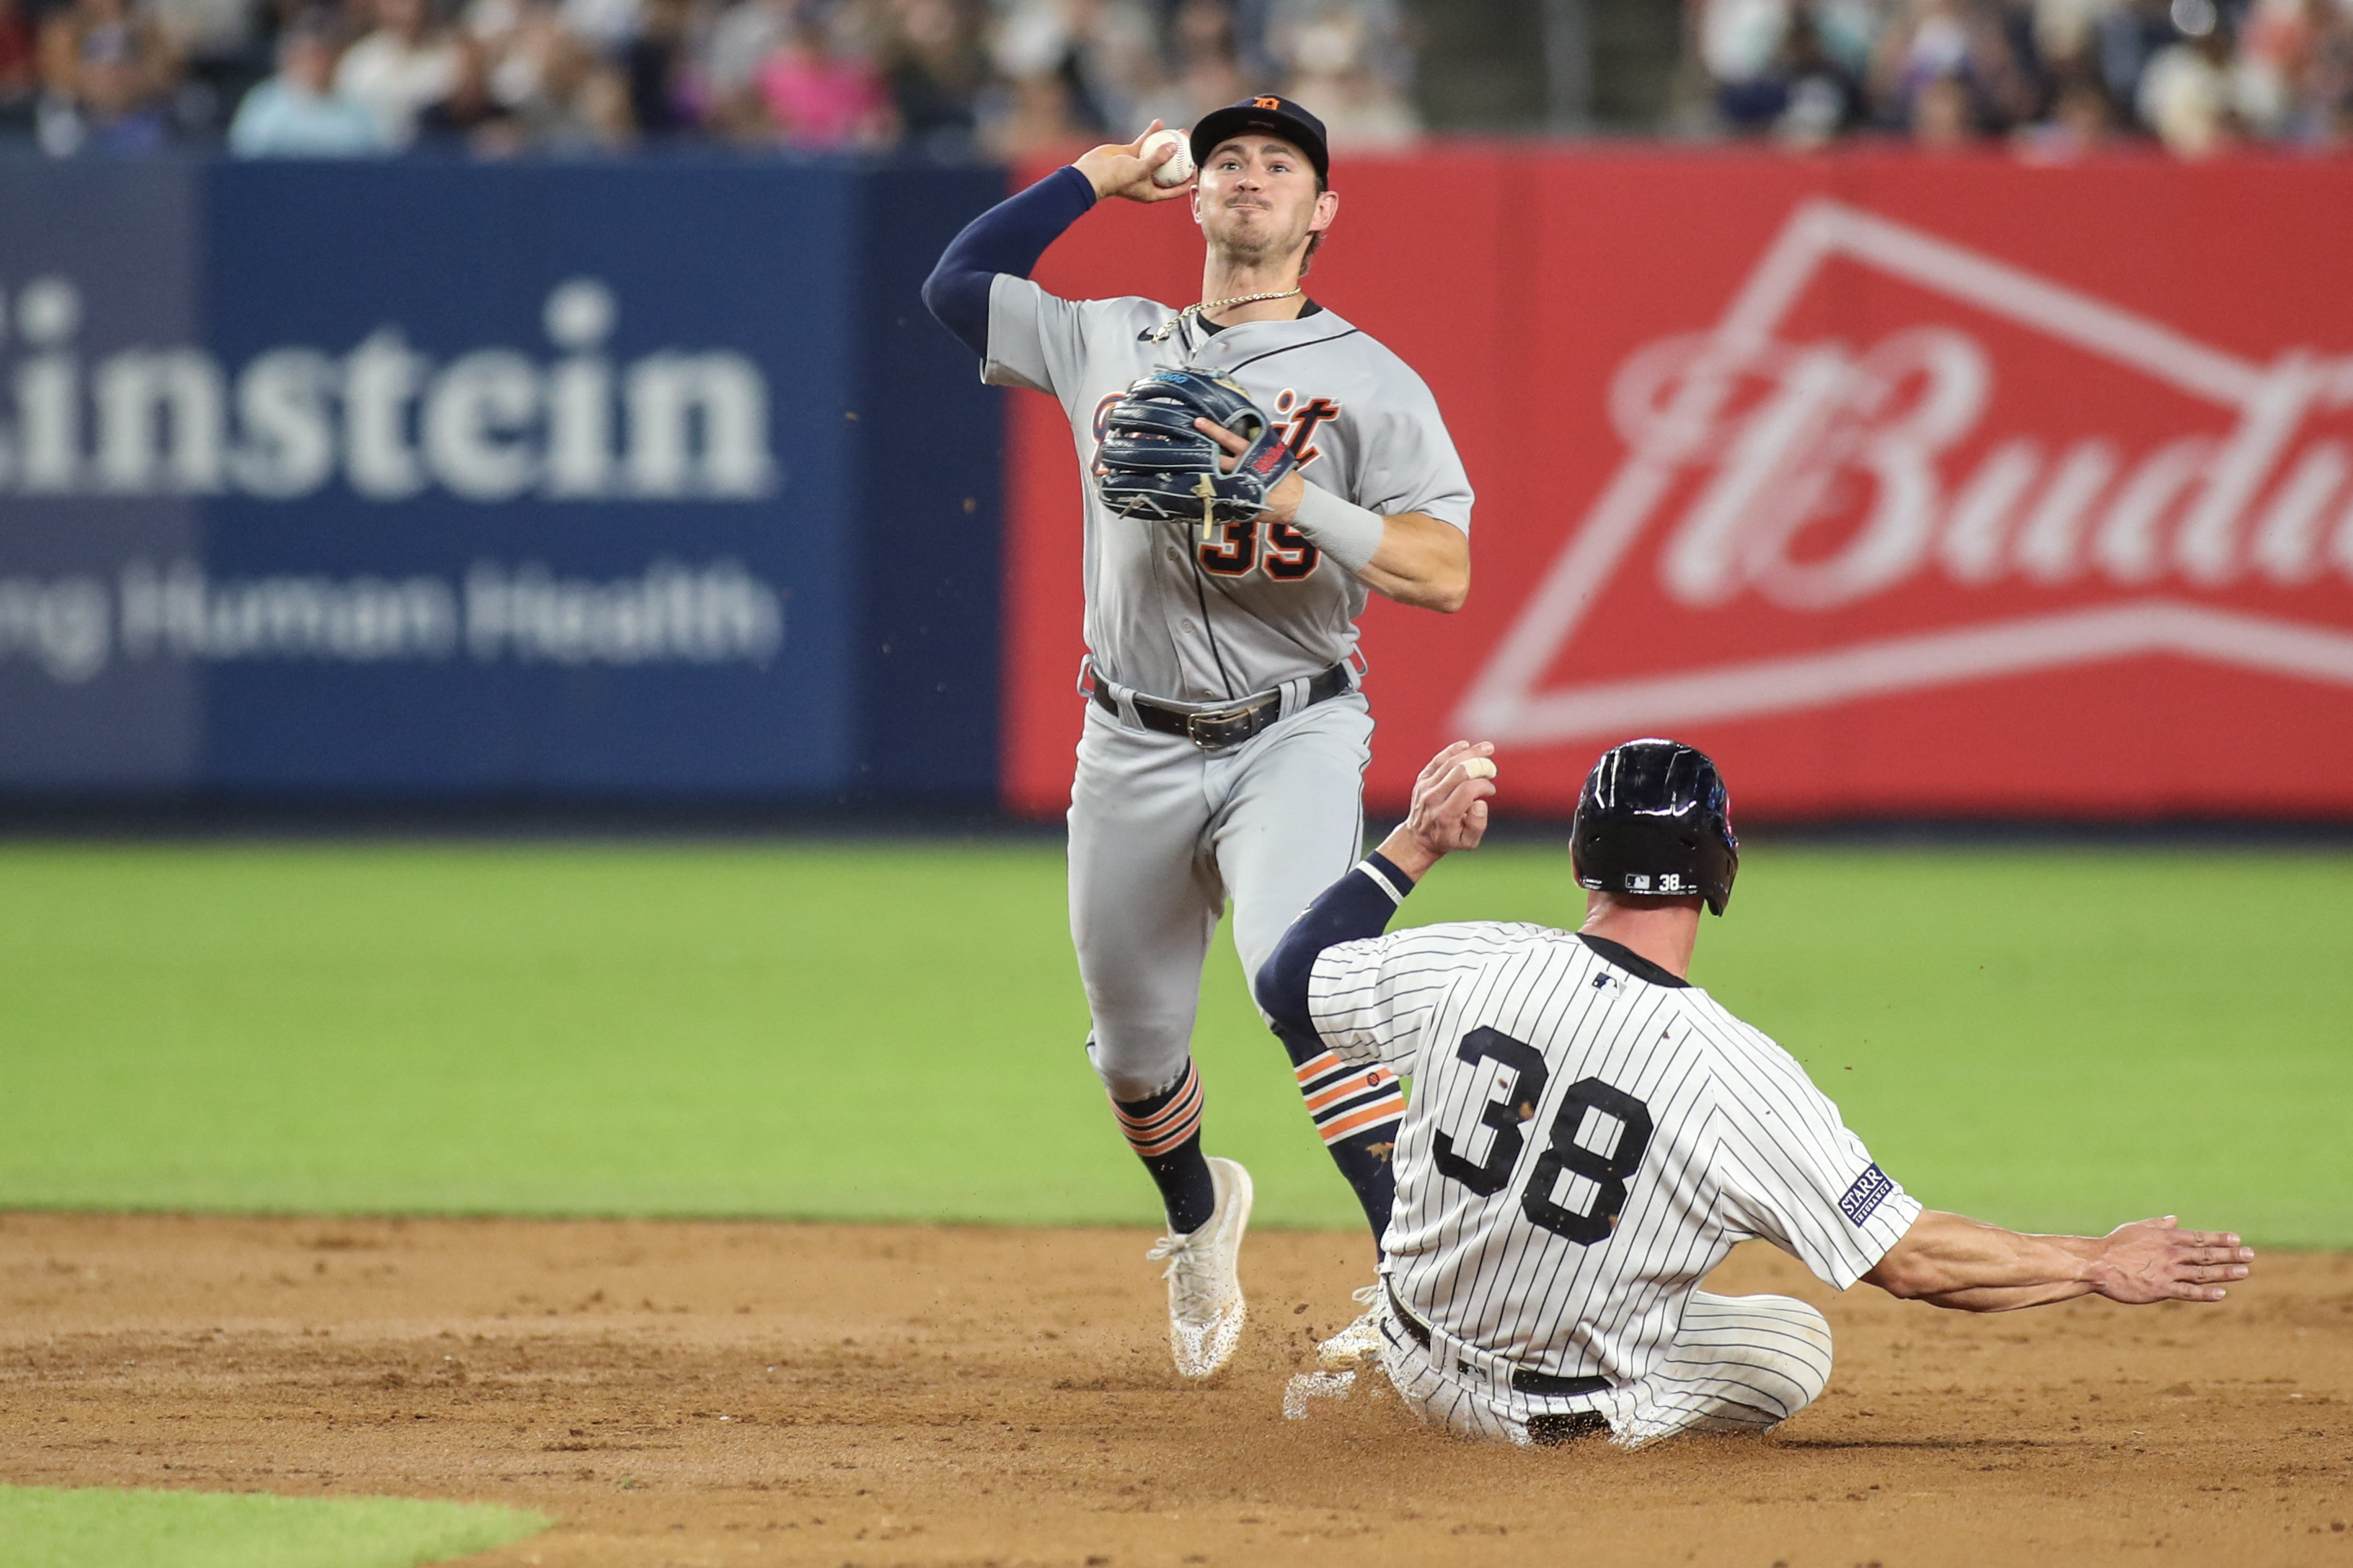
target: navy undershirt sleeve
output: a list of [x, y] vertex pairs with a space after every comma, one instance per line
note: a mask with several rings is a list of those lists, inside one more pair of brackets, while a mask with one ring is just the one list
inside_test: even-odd
[[922, 289], [923, 301], [932, 313], [978, 356], [987, 358], [990, 290], [995, 276], [1002, 272], [1026, 278], [1050, 245], [1095, 204], [1092, 184], [1073, 166], [1065, 165], [1025, 190], [995, 205], [967, 225], [943, 254]]
[[[1297, 1062], [1323, 1050], [1310, 1015], [1309, 985], [1315, 960], [1331, 945], [1379, 936], [1398, 907], [1398, 896], [1411, 891], [1414, 882], [1376, 850], [1318, 897], [1293, 923], [1257, 974], [1253, 994]], [[1397, 889], [1395, 894], [1365, 868], [1369, 865]]]

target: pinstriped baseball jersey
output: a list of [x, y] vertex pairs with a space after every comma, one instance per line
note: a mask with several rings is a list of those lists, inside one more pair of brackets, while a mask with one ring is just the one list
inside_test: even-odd
[[[1107, 407], [1136, 380], [1158, 369], [1187, 367], [1231, 380], [1284, 429], [1306, 481], [1383, 515], [1419, 511], [1468, 531], [1473, 496], [1430, 389], [1395, 353], [1327, 309], [1290, 320], [1241, 322], [1212, 331], [1189, 315], [1164, 339], [1155, 336], [1177, 312], [1144, 298], [1068, 301], [1026, 279], [999, 274], [992, 284], [985, 381], [1050, 393], [1069, 416], [1083, 476], [1092, 467]], [[1190, 525], [1124, 518], [1109, 512], [1084, 479], [1085, 641], [1100, 671], [1113, 680], [1155, 697], [1191, 703], [1240, 698], [1322, 671], [1350, 655], [1368, 590], [1290, 527], [1229, 524], [1203, 540]]]
[[1692, 1289], [1743, 1238], [1770, 1239], [1841, 1290], [1867, 1272], [1909, 1227], [1922, 1206], [1883, 1173], [1792, 1057], [1711, 999], [1617, 946], [1530, 924], [1479, 922], [1434, 925], [1327, 948], [1314, 965], [1311, 1014], [1324, 1044], [1347, 1062], [1386, 1064], [1414, 1081], [1396, 1152], [1397, 1200], [1387, 1238], [1387, 1278], [1404, 1306], [1472, 1353], [1562, 1376], [1604, 1375], [1620, 1386], [1649, 1375], [1670, 1354]]

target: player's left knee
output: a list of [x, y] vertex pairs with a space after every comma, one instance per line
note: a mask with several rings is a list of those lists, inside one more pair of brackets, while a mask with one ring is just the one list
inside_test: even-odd
[[1784, 1416], [1794, 1415], [1818, 1399], [1827, 1387], [1832, 1366], [1832, 1341], [1830, 1326], [1820, 1311], [1802, 1301], [1779, 1298], [1771, 1315], [1771, 1327], [1759, 1356], [1788, 1388], [1784, 1397]]
[[1744, 1368], [1751, 1403], [1777, 1419], [1787, 1419], [1819, 1398], [1827, 1386], [1832, 1365], [1832, 1338], [1827, 1320], [1811, 1305], [1788, 1297], [1762, 1296], [1721, 1300], [1720, 1309], [1727, 1309], [1718, 1326], [1727, 1330], [1718, 1352]]

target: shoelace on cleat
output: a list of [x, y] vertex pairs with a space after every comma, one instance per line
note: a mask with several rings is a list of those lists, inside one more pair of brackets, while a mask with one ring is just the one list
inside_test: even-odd
[[1176, 1283], [1177, 1313], [1188, 1319], [1205, 1319], [1214, 1316], [1220, 1303], [1216, 1270], [1206, 1237], [1210, 1226], [1206, 1225], [1195, 1233], [1166, 1235], [1147, 1251], [1147, 1260], [1169, 1260], [1163, 1278]]

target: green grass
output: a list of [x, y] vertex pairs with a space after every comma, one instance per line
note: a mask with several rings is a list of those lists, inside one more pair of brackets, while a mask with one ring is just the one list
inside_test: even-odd
[[548, 1528], [547, 1519], [501, 1507], [388, 1499], [326, 1500], [236, 1494], [97, 1489], [69, 1489], [0, 1486], [0, 1568], [406, 1568], [489, 1550]]
[[[1148, 1224], [1155, 1211], [1081, 1054], [1086, 1021], [1066, 936], [1060, 852], [1048, 847], [866, 846], [11, 847], [0, 850], [0, 1206], [379, 1212], [720, 1215]], [[1888, 1168], [1926, 1201], [2018, 1225], [2083, 1228], [2165, 1211], [2282, 1245], [2352, 1243], [2353, 855], [2306, 853], [1873, 851], [1760, 847], [1752, 848], [1731, 919], [1706, 922], [1694, 978], [1800, 1057]], [[1208, 973], [1198, 1052], [1210, 1084], [1211, 1146], [1252, 1164], [1264, 1223], [1348, 1225], [1356, 1209], [1309, 1133], [1279, 1049], [1260, 1027], [1222, 939]], [[1407, 910], [1409, 919], [1573, 919], [1578, 905], [1557, 851], [1500, 847], [1447, 862]]]

